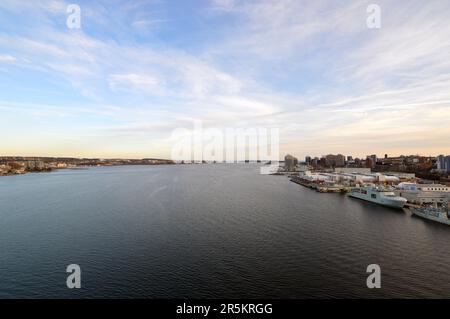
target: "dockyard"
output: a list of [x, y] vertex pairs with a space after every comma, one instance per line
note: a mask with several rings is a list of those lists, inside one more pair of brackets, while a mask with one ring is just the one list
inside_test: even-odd
[[448, 203], [450, 199], [450, 187], [439, 184], [421, 184], [419, 179], [411, 174], [407, 175], [400, 173], [383, 174], [370, 172], [366, 170], [362, 171], [355, 170], [342, 172], [338, 170], [334, 172], [317, 172], [305, 171], [293, 173], [279, 173], [276, 175], [286, 175], [292, 182], [320, 193], [335, 193], [346, 194], [350, 197], [381, 205], [399, 209], [405, 209], [413, 215], [444, 224], [450, 225], [450, 220], [448, 212]]

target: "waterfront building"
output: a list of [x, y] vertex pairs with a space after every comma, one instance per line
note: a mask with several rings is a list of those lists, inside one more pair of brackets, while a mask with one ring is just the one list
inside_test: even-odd
[[417, 180], [415, 173], [394, 172], [393, 172], [387, 171], [388, 172], [383, 172], [384, 174], [389, 175], [396, 176], [403, 182], [412, 182]]
[[417, 189], [422, 191], [433, 192], [450, 192], [450, 187], [440, 184], [417, 184]]
[[356, 168], [348, 167], [341, 167], [339, 168], [335, 168], [334, 172], [335, 171], [337, 173], [345, 173], [349, 174], [353, 173], [360, 174], [369, 174], [371, 173], [371, 169], [369, 168], [364, 168], [354, 167]]
[[306, 171], [301, 177], [301, 178], [311, 182], [333, 182], [340, 183], [345, 182], [355, 184], [377, 183], [386, 184], [396, 184], [401, 180], [397, 177], [392, 175], [385, 175], [378, 173], [373, 174], [364, 169], [359, 172], [351, 172], [352, 168], [347, 171], [341, 168], [342, 169], [336, 169], [337, 171], [330, 173], [325, 172], [317, 173], [311, 173], [310, 171]]
[[287, 155], [286, 155], [284, 160], [285, 164], [285, 167], [286, 171], [295, 171], [295, 167], [296, 167], [298, 163], [298, 159], [295, 157], [289, 154]]
[[449, 200], [450, 192], [450, 187], [440, 184], [427, 184], [405, 183], [400, 183], [397, 187], [396, 193], [400, 196], [407, 198], [409, 202], [416, 204], [422, 205], [427, 204], [442, 204]]
[[418, 184], [417, 187], [420, 190], [426, 192], [439, 192], [450, 193], [450, 187], [440, 184]]
[[376, 173], [375, 176], [377, 177], [377, 181], [378, 183], [389, 184], [397, 184], [400, 182], [400, 178], [394, 175], [389, 175], [378, 173]]
[[421, 191], [403, 190], [396, 190], [395, 193], [399, 196], [406, 198], [410, 203], [421, 205], [438, 204], [442, 204], [447, 202], [449, 198], [449, 193], [439, 192], [425, 192]]

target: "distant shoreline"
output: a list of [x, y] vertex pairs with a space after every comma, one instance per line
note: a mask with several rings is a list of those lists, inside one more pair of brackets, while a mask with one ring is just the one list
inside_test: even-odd
[[[74, 159], [79, 163], [67, 162], [73, 158], [67, 159], [63, 162], [53, 161], [57, 158], [37, 158], [37, 160], [29, 158], [19, 158], [22, 160], [10, 161], [10, 156], [6, 162], [4, 157], [0, 157], [0, 177], [5, 176], [25, 175], [31, 173], [48, 173], [60, 170], [86, 170], [90, 168], [101, 167], [145, 166], [176, 165], [193, 165], [208, 164], [212, 165], [227, 164], [251, 164], [268, 165], [268, 163], [258, 162], [236, 162], [232, 163], [214, 162], [206, 162], [208, 161], [197, 162], [187, 161], [175, 162], [171, 160], [152, 159], [136, 160], [125, 160], [121, 159], [111, 160], [81, 159]], [[54, 160], [49, 162], [49, 159]]]
[[0, 176], [20, 175], [29, 173], [50, 172], [57, 169], [72, 169], [77, 168], [100, 167], [122, 166], [127, 165], [172, 165], [176, 163], [171, 160], [149, 158], [145, 159], [109, 159], [87, 158], [50, 157], [33, 157], [11, 156], [2, 156], [0, 159]]

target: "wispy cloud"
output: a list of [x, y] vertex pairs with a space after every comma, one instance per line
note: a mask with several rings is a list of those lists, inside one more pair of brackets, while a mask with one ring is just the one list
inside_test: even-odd
[[6, 54], [7, 55], [1, 55], [0, 53], [0, 62], [15, 62], [16, 60], [16, 58], [14, 56]]

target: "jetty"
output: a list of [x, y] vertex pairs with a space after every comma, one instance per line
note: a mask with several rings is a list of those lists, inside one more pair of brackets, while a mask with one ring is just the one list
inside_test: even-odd
[[308, 188], [313, 189], [319, 192], [324, 193], [345, 193], [349, 191], [349, 188], [339, 184], [330, 184], [314, 182], [309, 181], [296, 177], [291, 177], [290, 181]]

